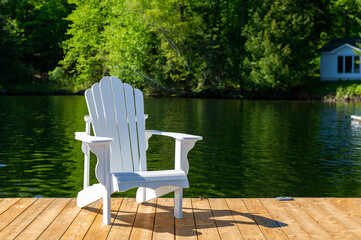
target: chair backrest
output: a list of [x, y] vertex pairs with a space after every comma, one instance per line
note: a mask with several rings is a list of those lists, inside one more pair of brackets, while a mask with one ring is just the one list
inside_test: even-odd
[[93, 130], [95, 136], [101, 136], [115, 138], [110, 147], [111, 158], [110, 167], [111, 172], [125, 172], [142, 171], [146, 170], [145, 122], [144, 113], [144, 102], [142, 92], [138, 89], [134, 89], [128, 84], [123, 84], [118, 78], [112, 77], [104, 77], [100, 82], [95, 84], [85, 92], [85, 96], [89, 113], [92, 121]]

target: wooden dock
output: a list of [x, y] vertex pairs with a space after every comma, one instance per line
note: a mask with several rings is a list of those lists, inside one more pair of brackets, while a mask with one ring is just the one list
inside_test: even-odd
[[174, 219], [173, 214], [173, 198], [161, 198], [145, 204], [137, 204], [134, 198], [112, 198], [112, 225], [102, 225], [102, 201], [98, 201], [82, 209], [76, 207], [76, 199], [64, 198], [5, 198], [0, 200], [0, 239], [47, 239], [154, 239], [286, 239], [361, 239], [361, 198], [297, 198], [293, 201], [279, 201], [272, 199], [184, 199], [183, 219]]

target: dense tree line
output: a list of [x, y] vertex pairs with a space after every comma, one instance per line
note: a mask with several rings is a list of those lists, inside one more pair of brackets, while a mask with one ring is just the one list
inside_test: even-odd
[[0, 85], [10, 87], [27, 82], [42, 81], [47, 81], [47, 72], [53, 69], [63, 57], [63, 51], [60, 44], [66, 39], [66, 30], [68, 26], [68, 21], [64, 19], [73, 9], [65, 0], [0, 0]]
[[358, 20], [361, 10], [357, 0], [214, 0], [207, 1], [185, 0], [6, 0], [0, 0], [0, 86], [9, 87], [26, 82], [43, 82], [58, 87], [65, 87], [75, 91], [85, 89], [105, 75], [115, 75], [142, 88], [150, 89], [163, 88], [192, 93], [211, 94], [221, 96], [228, 91], [247, 92], [262, 92], [266, 94], [284, 93], [294, 87], [305, 84], [310, 78], [317, 75], [319, 57], [313, 52], [334, 37], [357, 36], [361, 32]]

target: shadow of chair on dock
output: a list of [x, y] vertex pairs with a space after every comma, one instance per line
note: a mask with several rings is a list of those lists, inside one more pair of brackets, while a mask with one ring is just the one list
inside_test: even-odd
[[[160, 204], [146, 202], [141, 204], [149, 207], [161, 209], [163, 211], [155, 213], [144, 213], [129, 211], [112, 211], [111, 218], [116, 220], [112, 223], [112, 227], [129, 227], [145, 229], [156, 232], [167, 232], [183, 237], [201, 235], [202, 233], [196, 230], [214, 228], [220, 228], [232, 226], [243, 225], [256, 225], [268, 228], [279, 228], [288, 226], [287, 224], [270, 218], [265, 217], [257, 213], [242, 212], [226, 209], [213, 209], [191, 208], [183, 207], [183, 219], [177, 220], [174, 224], [181, 223], [183, 220], [182, 228], [187, 228], [189, 231], [181, 231], [177, 232], [177, 227], [170, 228], [170, 231], [163, 227], [159, 228], [153, 226], [155, 224], [135, 225], [136, 219], [147, 219], [155, 222], [155, 217], [158, 219], [169, 219], [174, 218], [173, 213], [174, 209], [173, 206], [164, 206]], [[103, 213], [96, 208], [86, 207], [84, 208], [90, 211], [99, 211], [99, 215]], [[196, 215], [195, 214], [201, 217], [198, 221]], [[190, 223], [185, 221], [190, 220]], [[241, 221], [235, 219], [242, 219]], [[169, 220], [170, 223], [173, 220]]]

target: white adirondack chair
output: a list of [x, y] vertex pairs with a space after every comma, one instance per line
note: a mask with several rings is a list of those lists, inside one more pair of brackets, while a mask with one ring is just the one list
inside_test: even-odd
[[[109, 225], [111, 220], [110, 207], [110, 198], [112, 193], [125, 191], [132, 188], [138, 187], [136, 198], [137, 202], [141, 203], [174, 191], [174, 216], [182, 219], [182, 189], [189, 187], [187, 176], [189, 167], [187, 155], [197, 140], [202, 140], [201, 136], [151, 130], [145, 130], [145, 120], [148, 116], [144, 114], [143, 95], [141, 91], [133, 88], [128, 84], [124, 84], [116, 77], [104, 77], [100, 82], [95, 84], [85, 92], [86, 102], [90, 116], [85, 116], [86, 126], [86, 132], [76, 132], [75, 138], [83, 142], [82, 149], [85, 155], [84, 176], [84, 189], [77, 194], [77, 206], [83, 207], [103, 197], [103, 222]], [[147, 171], [146, 152], [148, 145], [148, 140], [153, 134], [173, 137], [175, 141], [175, 170]], [[95, 171], [99, 184], [89, 185], [89, 149], [97, 156], [97, 163]], [[90, 125], [93, 126], [94, 136], [90, 136]]]

